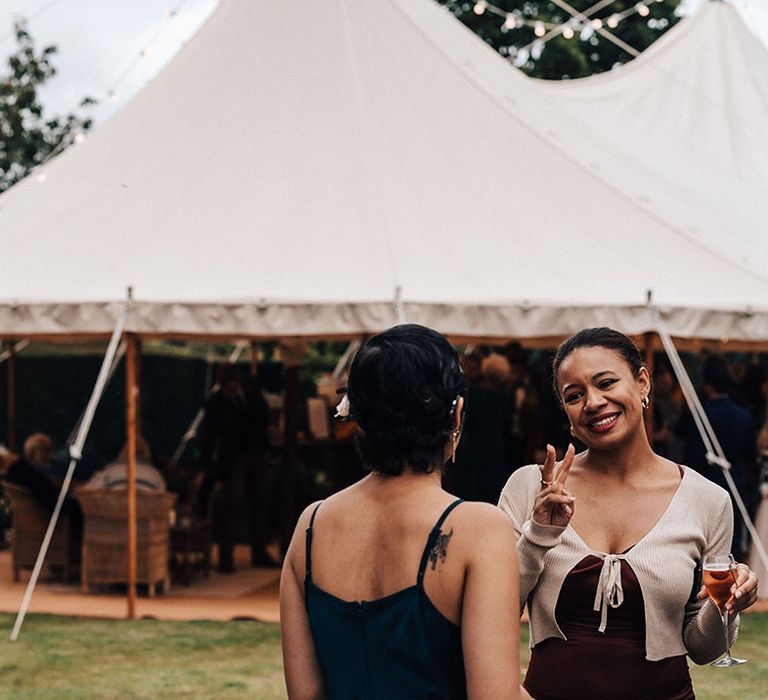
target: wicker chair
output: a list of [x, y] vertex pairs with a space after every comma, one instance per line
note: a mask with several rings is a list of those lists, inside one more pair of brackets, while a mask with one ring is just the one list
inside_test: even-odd
[[[29, 490], [12, 482], [3, 480], [3, 488], [11, 502], [13, 512], [12, 543], [13, 578], [16, 583], [20, 580], [20, 570], [25, 569], [33, 569], [51, 516]], [[66, 581], [75, 573], [78, 556], [77, 544], [72, 535], [68, 516], [61, 514], [46, 554], [45, 565], [50, 569], [57, 568]]]
[[[84, 527], [81, 563], [81, 585], [83, 592], [88, 592], [90, 585], [122, 583], [127, 582], [127, 503], [126, 492], [121, 489], [97, 489], [81, 487], [74, 492], [84, 512]], [[154, 597], [157, 583], [162, 583], [165, 594], [170, 590], [169, 561], [169, 516], [176, 498], [173, 493], [137, 490], [137, 582], [147, 584], [149, 597]]]

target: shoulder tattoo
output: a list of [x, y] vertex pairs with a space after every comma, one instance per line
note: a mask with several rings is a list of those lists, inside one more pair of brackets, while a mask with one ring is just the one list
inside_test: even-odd
[[447, 547], [453, 534], [453, 528], [447, 533], [439, 532], [429, 552], [429, 559], [433, 572], [436, 568], [439, 557], [441, 562], [445, 562], [447, 554]]

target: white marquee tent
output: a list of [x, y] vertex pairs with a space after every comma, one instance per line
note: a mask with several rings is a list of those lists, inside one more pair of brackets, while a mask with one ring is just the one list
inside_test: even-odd
[[[106, 125], [0, 197], [0, 234], [5, 262], [0, 281], [0, 337], [113, 335], [74, 447], [63, 490], [65, 494], [123, 331], [133, 334], [230, 337], [349, 336], [385, 327], [406, 317], [459, 337], [536, 337], [566, 334], [586, 325], [609, 324], [631, 333], [657, 330], [659, 322], [645, 300], [649, 288], [669, 330], [679, 336], [768, 341], [768, 277], [740, 255], [760, 255], [759, 225], [765, 220], [766, 116], [766, 52], [729, 44], [748, 41], [731, 13], [710, 9], [669, 33], [644, 59], [614, 75], [555, 88], [524, 77], [431, 0], [341, 0], [337, 3], [226, 1], [159, 76]], [[135, 614], [136, 562], [135, 445], [140, 422], [137, 417], [136, 335], [129, 335], [126, 370], [128, 457], [129, 617]], [[44, 543], [11, 636], [17, 639], [45, 554]], [[689, 66], [708, 42], [718, 47], [703, 66]], [[285, 477], [283, 510], [292, 513], [292, 481]], [[123, 291], [130, 284], [137, 297], [124, 316]], [[45, 538], [53, 532], [62, 496]], [[678, 124], [695, 124], [693, 136]], [[725, 24], [709, 22], [719, 11]], [[660, 127], [648, 133], [648, 118]]]
[[645, 209], [676, 228], [685, 237], [720, 252], [758, 274], [768, 276], [768, 51], [758, 38], [751, 33], [731, 4], [710, 0], [694, 18], [682, 22], [638, 58], [615, 71], [576, 81], [543, 81], [538, 84], [558, 105], [554, 121], [546, 111], [542, 116], [543, 127], [555, 129], [567, 140], [569, 151], [592, 167], [606, 181], [616, 183]]
[[[768, 340], [768, 280], [717, 250], [723, 241], [751, 253], [767, 203], [753, 199], [766, 172], [768, 141], [743, 125], [753, 119], [765, 126], [767, 72], [755, 74], [768, 57], [751, 46], [743, 64], [731, 64], [742, 49], [703, 15], [680, 23], [646, 59], [616, 74], [555, 90], [518, 72], [432, 0], [349, 0], [328, 4], [312, 2], [270, 3], [227, 0], [175, 58], [135, 99], [87, 138], [0, 197], [0, 235], [5, 260], [0, 285], [0, 335], [106, 334], [112, 330], [127, 285], [136, 291], [125, 329], [145, 335], [284, 337], [294, 335], [352, 335], [385, 327], [405, 317], [458, 336], [523, 337], [566, 334], [582, 326], [607, 323], [635, 333], [654, 329], [645, 301], [650, 288], [673, 335]], [[679, 134], [692, 119], [700, 137], [722, 128], [742, 171], [714, 159], [693, 138], [675, 145], [654, 141], [658, 132]], [[638, 133], [620, 123], [612, 125], [630, 135], [618, 149], [606, 140], [604, 105], [614, 103], [638, 124], [647, 116], [660, 128]], [[708, 76], [706, 98], [666, 74], [675, 71]], [[691, 39], [716, 46], [706, 65], [689, 68]], [[731, 16], [729, 26], [741, 45], [744, 31]], [[703, 164], [717, 166], [723, 178], [709, 176]], [[676, 113], [685, 126], [670, 130]], [[742, 213], [750, 201], [757, 215]]]

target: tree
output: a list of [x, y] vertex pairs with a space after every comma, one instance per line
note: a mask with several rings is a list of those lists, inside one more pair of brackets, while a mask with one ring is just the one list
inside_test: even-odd
[[[585, 23], [575, 19], [566, 11], [550, 0], [436, 0], [446, 6], [456, 17], [504, 56], [510, 59], [532, 77], [548, 79], [577, 78], [609, 70], [619, 63], [624, 63], [632, 59], [633, 55], [599, 34], [591, 22]], [[616, 0], [588, 17], [601, 21], [604, 28], [641, 53], [680, 18], [675, 12], [680, 0]], [[536, 32], [542, 33], [557, 25], [567, 25], [568, 31], [542, 43]], [[568, 4], [581, 13], [596, 5], [599, 0], [567, 0]]]
[[[44, 110], [37, 93], [38, 88], [57, 72], [50, 60], [57, 47], [48, 46], [38, 53], [24, 22], [18, 22], [15, 27], [17, 50], [8, 60], [9, 75], [0, 77], [0, 193], [27, 175], [33, 168], [72, 143], [77, 134], [87, 131], [91, 127], [92, 119], [75, 114], [69, 114], [65, 116], [44, 117]], [[85, 98], [79, 106], [86, 107], [95, 103], [91, 98]]]

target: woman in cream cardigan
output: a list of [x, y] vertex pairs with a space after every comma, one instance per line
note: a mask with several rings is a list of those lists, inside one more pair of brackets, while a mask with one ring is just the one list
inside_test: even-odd
[[[571, 445], [561, 463], [556, 465], [554, 449], [549, 445], [544, 466], [531, 465], [515, 472], [502, 492], [499, 505], [512, 520], [518, 539], [521, 607], [528, 602], [532, 655], [525, 682], [525, 689], [537, 700], [552, 698], [632, 698], [679, 700], [694, 698], [685, 656], [700, 664], [710, 662], [724, 652], [723, 626], [718, 611], [701, 588], [701, 564], [706, 555], [729, 553], [734, 518], [727, 492], [693, 471], [654, 454], [648, 441], [643, 418], [651, 386], [649, 375], [635, 346], [626, 336], [606, 327], [581, 331], [560, 346], [553, 364], [555, 388], [571, 424], [572, 434], [588, 447], [576, 456]], [[739, 611], [755, 603], [757, 579], [747, 566], [739, 563], [733, 599], [729, 606], [731, 639], [736, 639]]]

